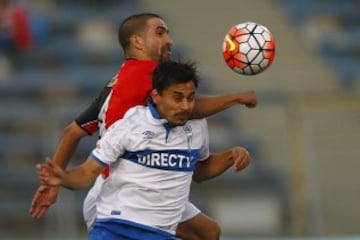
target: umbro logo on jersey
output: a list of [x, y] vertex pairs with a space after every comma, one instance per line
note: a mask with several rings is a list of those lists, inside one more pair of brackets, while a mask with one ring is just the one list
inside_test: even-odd
[[142, 133], [144, 135], [144, 139], [147, 140], [153, 139], [155, 133], [151, 131], [146, 131]]

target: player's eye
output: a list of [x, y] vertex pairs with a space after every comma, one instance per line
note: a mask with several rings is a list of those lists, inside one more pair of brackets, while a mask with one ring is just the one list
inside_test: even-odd
[[174, 93], [173, 98], [176, 102], [181, 102], [183, 98], [183, 96], [179, 94], [175, 94]]
[[160, 27], [158, 27], [156, 33], [157, 35], [162, 36], [165, 34], [167, 34], [169, 32], [166, 28]]
[[159, 30], [155, 33], [157, 33], [157, 35], [161, 36], [163, 33], [163, 31]]
[[195, 100], [195, 93], [192, 94], [187, 97], [187, 99], [190, 103], [191, 102]]

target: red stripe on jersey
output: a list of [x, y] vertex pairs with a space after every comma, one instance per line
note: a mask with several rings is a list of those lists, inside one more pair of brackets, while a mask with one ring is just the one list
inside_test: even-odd
[[101, 174], [102, 174], [103, 179], [107, 179], [109, 177], [110, 171], [110, 167], [108, 166], [104, 168]]
[[99, 128], [98, 122], [97, 120], [93, 120], [95, 121], [88, 122], [80, 126], [82, 127], [82, 128], [86, 130], [87, 133], [92, 134], [96, 132]]
[[152, 89], [152, 79], [151, 75], [153, 71], [157, 64], [157, 62], [153, 61], [144, 61], [132, 59], [127, 59], [119, 70], [117, 76], [117, 80], [116, 84], [112, 87], [112, 91], [111, 95], [105, 115], [104, 119], [106, 130], [112, 124], [116, 121], [122, 118], [128, 109], [137, 105], [146, 105], [146, 100], [150, 93]]

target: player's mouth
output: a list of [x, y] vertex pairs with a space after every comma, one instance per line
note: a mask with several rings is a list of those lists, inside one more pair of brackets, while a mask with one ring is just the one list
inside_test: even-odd
[[172, 50], [170, 46], [167, 47], [167, 51], [170, 57], [171, 53], [172, 55]]
[[170, 57], [172, 53], [171, 47], [170, 46], [166, 46], [165, 48], [164, 46], [163, 53], [163, 57], [166, 58], [170, 58]]
[[185, 111], [183, 112], [182, 112], [175, 114], [175, 117], [181, 121], [187, 121], [189, 119], [190, 113], [186, 111]]

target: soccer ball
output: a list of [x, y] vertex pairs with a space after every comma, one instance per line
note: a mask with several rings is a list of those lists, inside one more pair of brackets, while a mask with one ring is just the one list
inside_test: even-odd
[[275, 56], [275, 41], [271, 32], [263, 25], [253, 22], [245, 22], [231, 27], [227, 34], [225, 36], [223, 43], [223, 57], [228, 67], [237, 73], [245, 75], [254, 75], [262, 72], [272, 64]]

